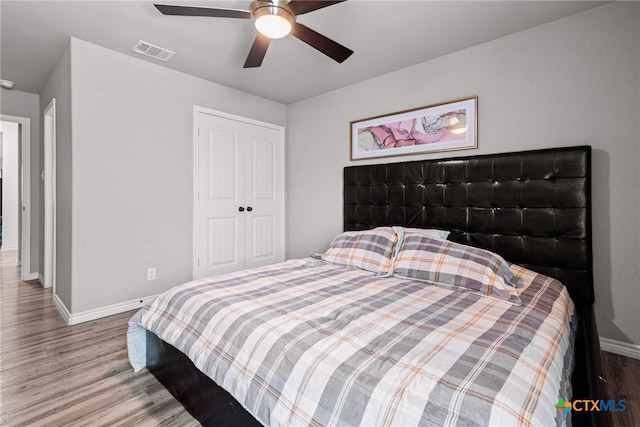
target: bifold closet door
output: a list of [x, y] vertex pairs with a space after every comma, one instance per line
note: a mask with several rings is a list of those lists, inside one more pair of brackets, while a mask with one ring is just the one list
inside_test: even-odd
[[282, 129], [276, 129], [199, 112], [197, 155], [198, 168], [197, 181], [196, 247], [197, 277], [205, 277], [278, 262], [284, 260], [284, 138]]
[[246, 206], [244, 223], [245, 227], [245, 268], [252, 268], [284, 261], [284, 160], [283, 131], [252, 125], [247, 125], [245, 129], [245, 177], [245, 202]]

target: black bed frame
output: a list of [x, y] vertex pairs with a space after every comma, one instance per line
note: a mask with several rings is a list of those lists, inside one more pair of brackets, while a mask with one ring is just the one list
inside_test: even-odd
[[[574, 400], [583, 399], [590, 400], [607, 399], [598, 337], [593, 311], [594, 298], [591, 223], [591, 148], [586, 146], [384, 164], [351, 166], [344, 169], [344, 231], [358, 230], [390, 225], [451, 230], [450, 240], [488, 249], [510, 261], [558, 279], [566, 286], [576, 306], [578, 317], [578, 328], [575, 345], [575, 367], [572, 379]], [[198, 370], [183, 353], [149, 333], [147, 345], [160, 355], [147, 361], [149, 369], [197, 420], [206, 426], [257, 426], [261, 425], [231, 396]], [[579, 412], [573, 411], [572, 426], [611, 426], [609, 412]]]

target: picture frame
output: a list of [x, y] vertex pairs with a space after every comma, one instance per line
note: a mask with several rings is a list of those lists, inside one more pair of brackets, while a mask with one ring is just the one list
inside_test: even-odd
[[350, 122], [350, 160], [359, 160], [402, 155], [410, 155], [477, 148], [477, 96], [472, 96], [417, 108], [363, 119]]

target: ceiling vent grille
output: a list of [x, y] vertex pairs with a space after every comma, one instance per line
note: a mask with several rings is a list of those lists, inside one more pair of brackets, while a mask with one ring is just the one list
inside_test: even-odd
[[152, 44], [144, 41], [140, 40], [132, 50], [134, 52], [156, 59], [166, 62], [175, 55], [175, 52], [169, 50]]

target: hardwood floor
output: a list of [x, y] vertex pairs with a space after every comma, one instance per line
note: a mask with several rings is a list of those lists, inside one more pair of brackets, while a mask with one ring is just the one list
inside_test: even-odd
[[[134, 374], [127, 360], [126, 343], [127, 322], [134, 312], [125, 313], [73, 326], [66, 325], [52, 303], [51, 289], [43, 289], [38, 282], [22, 282], [16, 263], [16, 251], [0, 251], [0, 425], [13, 426], [193, 426], [199, 425], [147, 370]], [[628, 427], [640, 425], [640, 361], [605, 352], [604, 360], [609, 388], [609, 399], [626, 399], [627, 411], [612, 413], [616, 427]]]
[[193, 426], [199, 425], [146, 369], [134, 374], [127, 360], [126, 341], [127, 322], [134, 312], [125, 313], [73, 326], [66, 325], [53, 304], [51, 289], [43, 289], [38, 282], [22, 282], [16, 263], [16, 251], [0, 251], [0, 425], [17, 426]]
[[613, 412], [612, 417], [616, 427], [631, 427], [640, 425], [640, 360], [626, 357], [611, 353], [603, 352], [603, 359], [608, 388], [609, 399], [617, 400], [625, 400], [627, 408], [625, 412]]

